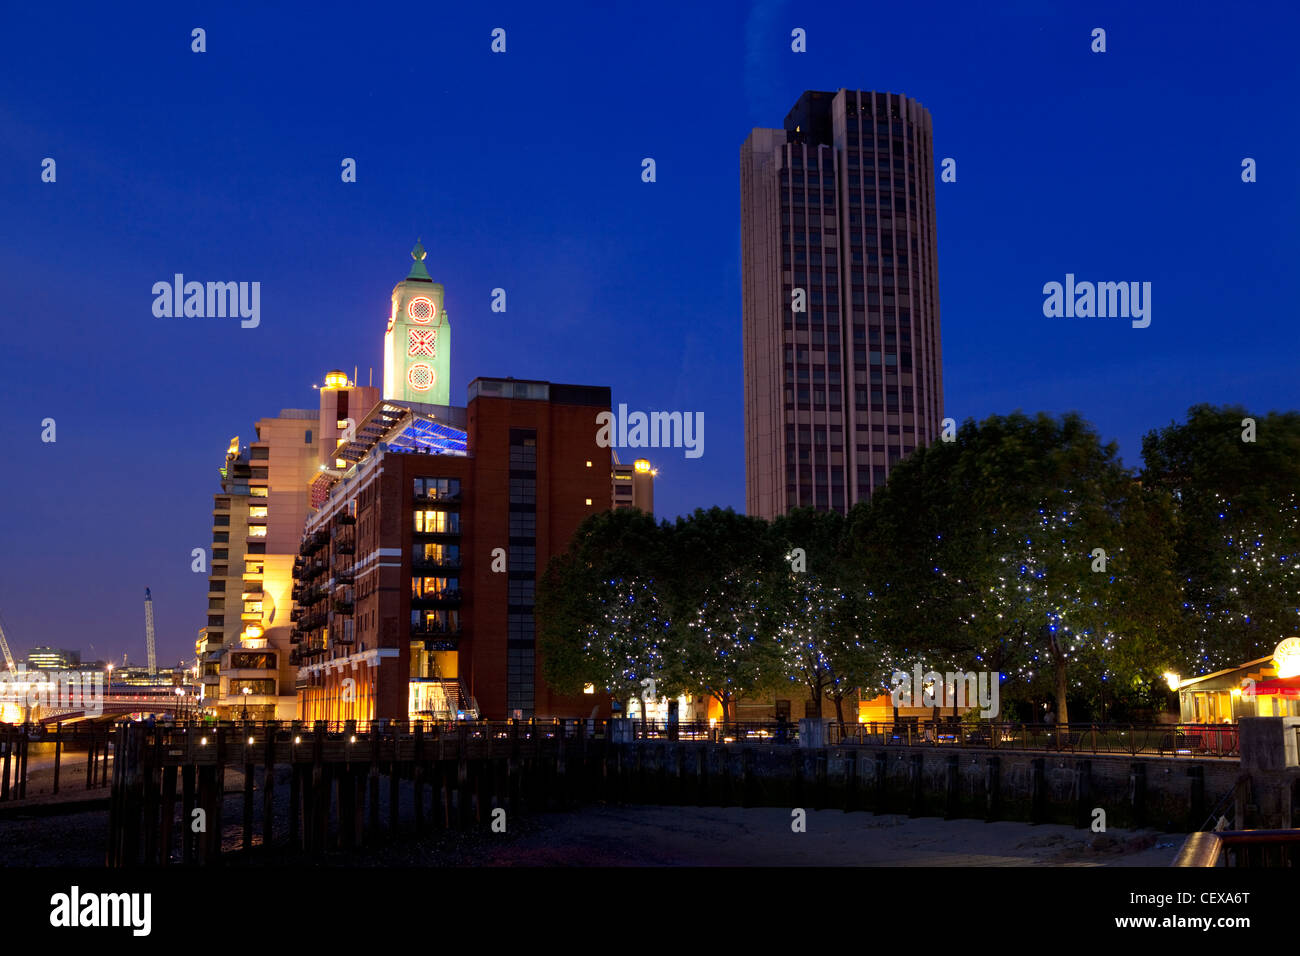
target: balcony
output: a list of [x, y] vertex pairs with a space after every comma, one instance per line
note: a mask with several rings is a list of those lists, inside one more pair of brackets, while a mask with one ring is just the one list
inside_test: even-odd
[[339, 526], [354, 525], [356, 522], [356, 517], [346, 513], [341, 513], [335, 516], [334, 521], [335, 526]]
[[460, 606], [462, 599], [461, 591], [457, 589], [445, 589], [437, 592], [427, 592], [421, 595], [413, 595], [411, 603], [413, 608], [430, 608]]
[[447, 558], [437, 559], [415, 558], [412, 562], [412, 568], [417, 571], [428, 572], [459, 570], [461, 566], [460, 558]]
[[354, 606], [352, 601], [344, 600], [335, 600], [333, 603], [333, 609], [336, 614], [347, 616], [351, 616], [354, 611]]
[[335, 553], [343, 555], [355, 555], [355, 542], [349, 539], [337, 541], [335, 545]]
[[459, 506], [461, 502], [461, 494], [459, 493], [449, 495], [437, 496], [431, 496], [416, 493], [413, 497], [413, 504], [420, 506], [431, 506], [435, 507], [448, 506]]
[[353, 583], [354, 579], [354, 572], [351, 568], [341, 569], [336, 568], [333, 573], [333, 578], [336, 585], [349, 585]]

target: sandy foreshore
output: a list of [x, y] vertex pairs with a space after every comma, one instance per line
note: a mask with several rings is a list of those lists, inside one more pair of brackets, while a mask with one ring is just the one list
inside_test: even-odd
[[[495, 833], [485, 824], [463, 832], [435, 832], [421, 838], [414, 833], [408, 787], [403, 789], [401, 838], [391, 842], [384, 833], [376, 845], [360, 853], [329, 852], [315, 861], [277, 845], [268, 859], [257, 846], [246, 860], [240, 855], [241, 775], [228, 772], [222, 843], [230, 865], [468, 866], [473, 867], [695, 866], [778, 867], [826, 866], [923, 867], [1003, 866], [1169, 866], [1184, 841], [1184, 834], [1115, 830], [1101, 834], [1062, 825], [961, 820], [807, 810], [805, 832], [792, 832], [790, 809], [595, 805], [574, 811], [530, 814], [507, 820], [507, 833]], [[0, 815], [0, 866], [102, 866], [107, 829], [107, 807], [54, 810], [41, 782], [29, 788], [29, 808], [11, 806]], [[276, 836], [287, 831], [287, 786], [276, 787]], [[84, 779], [73, 772], [64, 799], [106, 796], [106, 790], [84, 791]], [[260, 789], [256, 833], [254, 844], [260, 844]], [[387, 797], [384, 793], [381, 819], [387, 822]]]

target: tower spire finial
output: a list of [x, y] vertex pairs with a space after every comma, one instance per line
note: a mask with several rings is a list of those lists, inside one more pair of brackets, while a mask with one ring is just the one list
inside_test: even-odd
[[410, 254], [414, 262], [412, 267], [406, 279], [414, 278], [424, 280], [431, 280], [424, 263], [427, 253], [421, 241], [418, 237], [417, 241]]

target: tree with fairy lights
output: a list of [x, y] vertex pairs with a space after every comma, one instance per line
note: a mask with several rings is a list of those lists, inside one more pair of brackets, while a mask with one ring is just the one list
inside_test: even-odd
[[780, 676], [786, 685], [799, 683], [807, 689], [818, 719], [822, 717], [824, 699], [833, 701], [841, 734], [845, 728], [844, 701], [864, 686], [874, 686], [881, 681], [882, 660], [879, 647], [865, 632], [864, 603], [868, 597], [857, 585], [845, 555], [846, 520], [836, 512], [819, 512], [806, 507], [777, 518], [770, 529], [785, 557], [784, 565], [770, 579], [776, 650], [780, 657]]
[[1197, 405], [1188, 410], [1187, 421], [1152, 431], [1143, 438], [1144, 485], [1166, 491], [1174, 501], [1177, 513], [1175, 541], [1177, 575], [1184, 592], [1183, 614], [1190, 637], [1183, 645], [1181, 665], [1172, 669], [1184, 674], [1205, 673], [1268, 655], [1283, 638], [1300, 633], [1300, 412], [1253, 415], [1240, 406], [1220, 407]]
[[1079, 679], [1103, 658], [1122, 669], [1139, 664], [1137, 650], [1159, 642], [1177, 594], [1169, 569], [1170, 553], [1158, 533], [1162, 514], [1156, 496], [1145, 494], [1118, 460], [1114, 443], [1103, 445], [1094, 430], [1077, 415], [1028, 417], [1020, 413], [964, 423], [953, 442], [940, 442], [918, 451], [892, 474], [887, 488], [854, 523], [867, 578], [875, 582], [887, 620], [917, 656], [1004, 673], [1003, 693], [1008, 701], [1050, 694], [1060, 723], [1069, 722], [1068, 695], [1086, 690]]
[[781, 553], [763, 520], [714, 507], [679, 519], [668, 533], [671, 567], [674, 648], [686, 688], [717, 701], [722, 711], [724, 725], [734, 720], [736, 700], [768, 686], [777, 669], [773, 630], [771, 574], [780, 567]]
[[664, 695], [681, 683], [670, 641], [671, 615], [663, 596], [666, 570], [665, 531], [651, 516], [632, 508], [594, 514], [579, 528], [568, 551], [551, 560], [539, 586], [536, 608], [539, 647], [545, 680], [560, 693], [577, 694], [590, 684], [622, 702], [640, 700], [648, 687], [642, 680], [653, 679], [656, 697]]

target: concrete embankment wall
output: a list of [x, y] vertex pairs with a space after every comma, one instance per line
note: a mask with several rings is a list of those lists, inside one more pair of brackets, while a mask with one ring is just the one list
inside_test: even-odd
[[777, 745], [754, 746], [645, 741], [614, 745], [613, 770], [625, 800], [702, 805], [782, 806], [810, 809], [838, 808], [929, 816], [959, 817], [1089, 825], [1097, 808], [1104, 810], [1106, 827], [1151, 827], [1177, 833], [1202, 827], [1208, 815], [1234, 787], [1241, 772], [1237, 761], [1121, 755], [1081, 755], [1049, 752], [961, 750], [941, 747], [847, 746], [816, 749]]

